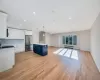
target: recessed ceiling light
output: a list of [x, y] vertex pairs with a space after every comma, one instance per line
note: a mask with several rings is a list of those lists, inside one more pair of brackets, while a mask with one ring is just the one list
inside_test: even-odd
[[26, 20], [23, 21], [26, 22]]
[[72, 19], [70, 16], [69, 19]]
[[33, 12], [34, 16], [36, 13], [37, 12]]

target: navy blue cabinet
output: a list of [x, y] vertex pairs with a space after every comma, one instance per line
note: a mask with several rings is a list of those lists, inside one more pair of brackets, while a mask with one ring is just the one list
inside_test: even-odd
[[48, 54], [48, 45], [45, 45], [41, 44], [43, 45], [39, 44], [33, 44], [33, 51], [38, 54], [42, 56], [44, 56]]

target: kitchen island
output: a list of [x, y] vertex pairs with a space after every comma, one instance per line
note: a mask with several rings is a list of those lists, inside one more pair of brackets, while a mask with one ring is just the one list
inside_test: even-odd
[[6, 71], [7, 70], [13, 68], [13, 67], [15, 63], [15, 54], [14, 47], [12, 46], [3, 46], [1, 47], [0, 48], [0, 72]]
[[48, 45], [46, 44], [33, 44], [33, 51], [38, 54], [42, 56], [44, 56], [48, 54]]

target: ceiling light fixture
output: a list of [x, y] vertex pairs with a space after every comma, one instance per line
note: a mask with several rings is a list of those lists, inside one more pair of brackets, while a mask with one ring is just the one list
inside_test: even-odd
[[69, 19], [72, 19], [70, 16]]
[[45, 36], [44, 25], [43, 27], [43, 36]]
[[26, 20], [23, 21], [26, 22]]
[[34, 16], [36, 13], [37, 12], [33, 12]]

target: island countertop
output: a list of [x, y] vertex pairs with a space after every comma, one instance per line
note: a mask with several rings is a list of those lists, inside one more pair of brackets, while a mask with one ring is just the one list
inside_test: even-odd
[[42, 45], [46, 45], [48, 44], [39, 43], [35, 43], [33, 44]]

